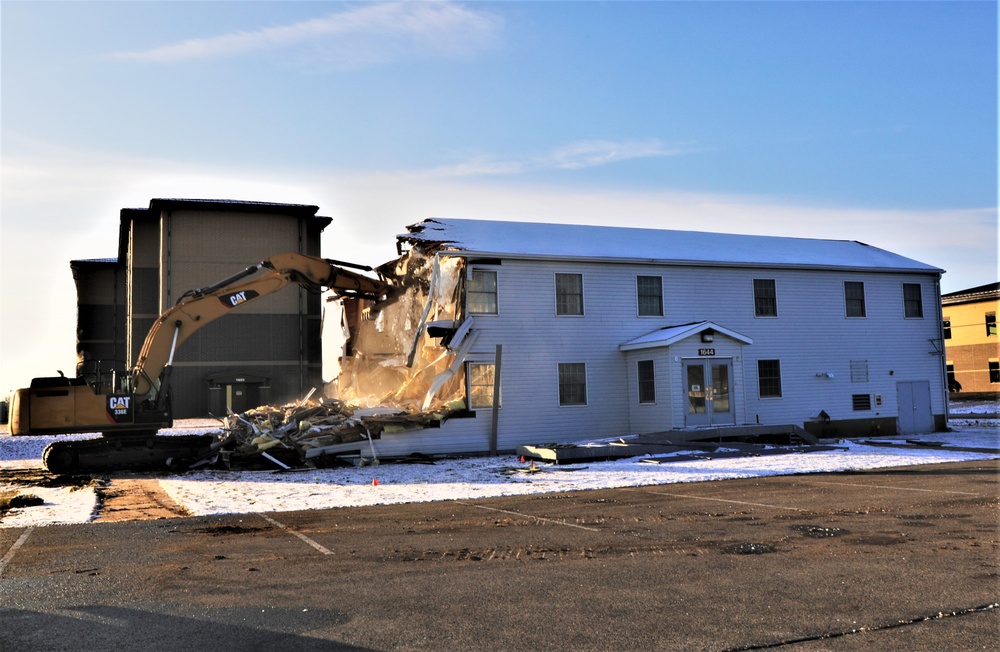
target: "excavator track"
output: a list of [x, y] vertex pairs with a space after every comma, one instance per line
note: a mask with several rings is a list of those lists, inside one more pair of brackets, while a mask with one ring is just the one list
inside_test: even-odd
[[119, 436], [75, 441], [58, 441], [48, 445], [43, 452], [43, 462], [50, 472], [64, 474], [129, 470], [169, 470], [182, 469], [194, 462], [211, 454], [211, 446], [215, 439], [212, 435], [157, 436], [154, 432], [142, 435]]

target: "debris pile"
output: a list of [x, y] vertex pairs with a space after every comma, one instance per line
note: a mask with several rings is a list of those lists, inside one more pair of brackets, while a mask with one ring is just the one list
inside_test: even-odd
[[454, 402], [433, 413], [412, 413], [396, 408], [354, 408], [336, 399], [324, 398], [317, 401], [305, 400], [281, 406], [263, 406], [238, 414], [233, 413], [226, 417], [211, 454], [202, 464], [220, 462], [224, 467], [245, 466], [263, 458], [284, 468], [299, 466], [328, 466], [345, 463], [340, 457], [356, 457], [359, 463], [378, 462], [375, 442], [384, 433], [395, 433], [422, 428], [445, 419], [454, 412], [465, 408], [463, 402]]

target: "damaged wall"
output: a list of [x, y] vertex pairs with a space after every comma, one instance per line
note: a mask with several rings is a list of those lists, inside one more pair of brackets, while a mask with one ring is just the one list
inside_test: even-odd
[[377, 306], [368, 300], [344, 299], [343, 317], [349, 334], [335, 387], [326, 392], [351, 405], [405, 410], [411, 413], [462, 410], [465, 406], [464, 375], [461, 371], [462, 354], [457, 342], [440, 334], [453, 332], [462, 322], [461, 294], [464, 265], [464, 259], [415, 248], [378, 270], [399, 289], [389, 302]]

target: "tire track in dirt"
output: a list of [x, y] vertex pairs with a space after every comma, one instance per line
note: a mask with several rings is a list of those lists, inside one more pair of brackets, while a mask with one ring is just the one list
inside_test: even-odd
[[113, 522], [164, 519], [191, 516], [187, 510], [173, 501], [161, 487], [155, 478], [111, 478], [97, 486], [98, 505], [95, 511], [94, 522]]

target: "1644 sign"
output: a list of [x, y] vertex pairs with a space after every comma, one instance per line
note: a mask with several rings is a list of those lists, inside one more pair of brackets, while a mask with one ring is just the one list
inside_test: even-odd
[[716, 348], [698, 348], [698, 356], [716, 356]]

